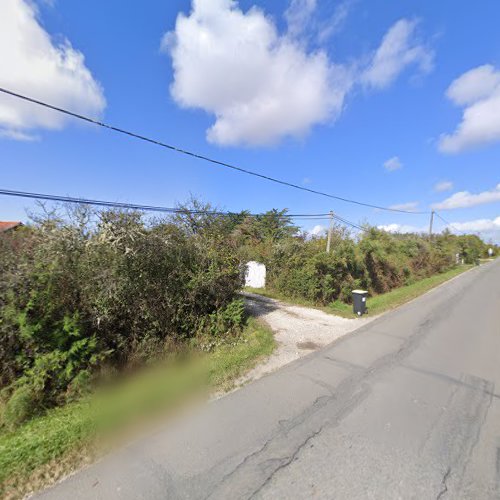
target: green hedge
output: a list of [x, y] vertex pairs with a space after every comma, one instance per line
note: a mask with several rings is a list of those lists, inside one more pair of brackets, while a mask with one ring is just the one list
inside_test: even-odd
[[325, 239], [289, 238], [273, 246], [272, 252], [262, 256], [268, 267], [268, 277], [267, 286], [285, 296], [305, 299], [320, 305], [326, 305], [335, 301], [350, 302], [352, 290], [356, 288], [366, 289], [373, 295], [380, 294], [451, 269], [456, 263], [456, 253], [464, 258], [465, 263], [475, 263], [478, 258], [486, 254], [488, 246], [475, 236], [455, 236], [450, 234], [436, 235], [431, 242], [424, 236], [415, 234], [395, 235], [373, 228], [369, 228], [355, 240], [344, 231], [338, 229], [334, 235], [330, 253], [325, 253]]
[[19, 231], [2, 235], [0, 239], [0, 387], [0, 403], [4, 424], [13, 426], [46, 409], [82, 396], [97, 376], [140, 365], [159, 356], [193, 345], [208, 350], [237, 334], [243, 319], [243, 306], [235, 297], [242, 284], [240, 266], [235, 247], [225, 244], [223, 231], [211, 223], [194, 231], [188, 229], [181, 218], [148, 222], [140, 214], [110, 211], [96, 213], [80, 208], [63, 218], [50, 215]]

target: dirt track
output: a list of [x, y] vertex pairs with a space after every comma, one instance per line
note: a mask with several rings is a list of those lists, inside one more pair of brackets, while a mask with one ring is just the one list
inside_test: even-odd
[[256, 367], [245, 377], [245, 381], [256, 379], [281, 367], [309, 353], [327, 345], [339, 338], [373, 320], [375, 318], [348, 319], [328, 314], [317, 309], [290, 305], [282, 302], [255, 294], [245, 292], [244, 295], [249, 312], [265, 322], [273, 330], [278, 346], [272, 356], [264, 363]]

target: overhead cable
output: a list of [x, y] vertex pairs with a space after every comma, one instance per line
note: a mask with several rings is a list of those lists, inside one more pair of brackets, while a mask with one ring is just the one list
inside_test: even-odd
[[430, 212], [411, 211], [400, 209], [381, 206], [339, 196], [316, 190], [266, 175], [200, 154], [154, 139], [148, 137], [144, 135], [126, 130], [71, 111], [13, 91], [5, 88], [0, 87], [0, 92], [17, 98], [64, 114], [113, 131], [122, 134], [174, 151], [178, 153], [192, 157], [234, 170], [249, 175], [253, 176], [296, 189], [343, 202], [354, 204], [380, 210], [410, 214], [425, 214]]

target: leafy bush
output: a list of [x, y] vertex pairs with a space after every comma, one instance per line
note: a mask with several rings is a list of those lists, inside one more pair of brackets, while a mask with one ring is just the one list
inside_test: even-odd
[[2, 415], [3, 424], [10, 429], [14, 428], [36, 415], [40, 411], [41, 399], [40, 395], [30, 384], [23, 384], [14, 390], [8, 401], [5, 405]]
[[242, 304], [234, 299], [242, 284], [240, 263], [234, 247], [227, 244], [225, 230], [218, 220], [206, 220], [194, 231], [188, 228], [183, 218], [146, 221], [139, 213], [112, 211], [96, 213], [80, 208], [61, 218], [51, 214], [39, 219], [21, 232], [7, 233], [0, 238], [0, 263], [3, 271], [0, 278], [0, 388], [7, 388], [10, 397], [5, 406], [3, 420], [8, 426], [18, 424], [36, 412], [79, 396], [103, 370], [116, 370], [143, 363], [169, 352], [196, 337], [209, 335], [213, 338], [233, 336], [243, 322]]
[[274, 244], [271, 252], [262, 253], [258, 258], [267, 264], [268, 271], [267, 286], [285, 296], [305, 299], [323, 305], [337, 301], [350, 302], [353, 288], [365, 288], [373, 295], [387, 292], [394, 289], [451, 269], [455, 265], [457, 253], [467, 263], [474, 263], [481, 256], [486, 255], [488, 246], [476, 236], [456, 236], [446, 232], [441, 235], [435, 235], [431, 243], [426, 236], [414, 234], [392, 234], [373, 228], [368, 228], [355, 240], [344, 230], [338, 228], [334, 231], [330, 253], [325, 253], [325, 238], [306, 239], [302, 236], [288, 237]]

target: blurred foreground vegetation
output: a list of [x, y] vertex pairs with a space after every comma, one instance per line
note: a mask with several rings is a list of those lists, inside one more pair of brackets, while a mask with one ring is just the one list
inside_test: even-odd
[[222, 345], [207, 353], [201, 353], [177, 359], [169, 363], [161, 362], [139, 372], [129, 374], [97, 389], [93, 392], [61, 407], [53, 408], [10, 432], [0, 432], [0, 498], [23, 498], [25, 494], [52, 483], [75, 468], [92, 461], [112, 446], [114, 441], [123, 439], [125, 433], [134, 430], [138, 423], [150, 423], [194, 399], [205, 396], [208, 391], [218, 390], [223, 391], [232, 387], [235, 380], [251, 368], [263, 357], [270, 355], [274, 348], [274, 339], [271, 331], [250, 318], [241, 334], [241, 341], [236, 345]]

